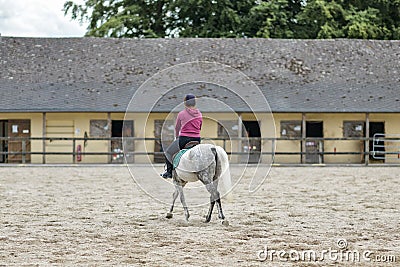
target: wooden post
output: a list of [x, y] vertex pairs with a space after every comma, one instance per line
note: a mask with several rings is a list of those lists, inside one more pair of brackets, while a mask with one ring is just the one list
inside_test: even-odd
[[272, 156], [271, 154], [272, 159], [272, 163], [273, 163], [275, 156], [275, 154], [276, 150], [275, 152], [276, 144], [276, 136], [273, 140], [272, 138], [271, 146], [272, 144], [272, 150], [271, 148]]
[[226, 150], [226, 140], [224, 136], [223, 143], [223, 148], [225, 152]]
[[[111, 126], [112, 128], [111, 114], [109, 111], [107, 114], [107, 127], [109, 135], [109, 138], [112, 136], [112, 131]], [[112, 146], [111, 139], [110, 139], [109, 139], [108, 144], [108, 163], [111, 163], [112, 161], [112, 157], [111, 152]]]
[[45, 164], [46, 164], [46, 132], [46, 125], [47, 127], [46, 120], [46, 114], [44, 111], [42, 114], [42, 138], [43, 136], [42, 145], [42, 163]]
[[[242, 135], [242, 129], [243, 131], [242, 127], [243, 123], [242, 122], [242, 116], [243, 115], [239, 114], [238, 119], [238, 138], [239, 136], [238, 145], [238, 152], [241, 153], [242, 151], [242, 139], [240, 138], [244, 137]], [[238, 163], [241, 163], [242, 154], [238, 154]]]
[[365, 135], [366, 139], [365, 142], [364, 147], [365, 145], [365, 149], [364, 149], [366, 154], [365, 155], [364, 162], [365, 160], [365, 165], [368, 166], [369, 164], [369, 142], [369, 127], [370, 129], [369, 120], [369, 113], [366, 113], [366, 118]]
[[26, 139], [22, 140], [22, 163], [25, 164], [26, 162], [26, 140], [24, 140]]
[[306, 114], [304, 113], [302, 113], [302, 137], [301, 146], [301, 150], [303, 154], [301, 156], [301, 163], [306, 163], [306, 153], [305, 155], [306, 149], [306, 140], [305, 142], [306, 134]]
[[73, 155], [72, 153], [73, 157], [73, 164], [77, 163], [76, 162], [76, 140], [74, 136], [72, 144], [73, 147], [72, 151]]

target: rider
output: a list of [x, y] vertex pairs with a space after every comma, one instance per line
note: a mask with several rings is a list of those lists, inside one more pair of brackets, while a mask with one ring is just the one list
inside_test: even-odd
[[176, 138], [174, 142], [165, 150], [166, 162], [167, 167], [166, 172], [161, 175], [164, 178], [172, 178], [172, 168], [173, 170], [172, 158], [175, 153], [179, 152], [179, 150], [184, 148], [187, 143], [192, 141], [196, 141], [200, 142], [200, 133], [202, 125], [202, 115], [200, 111], [196, 108], [196, 97], [192, 94], [187, 94], [184, 99], [185, 110], [180, 111], [177, 117], [175, 127], [175, 134]]

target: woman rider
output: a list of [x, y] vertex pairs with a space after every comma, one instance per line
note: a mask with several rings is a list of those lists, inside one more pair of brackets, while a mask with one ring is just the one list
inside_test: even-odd
[[184, 99], [185, 109], [180, 112], [177, 117], [175, 127], [175, 133], [176, 139], [165, 151], [167, 169], [164, 173], [160, 175], [164, 178], [172, 178], [172, 171], [173, 167], [172, 160], [173, 155], [180, 151], [179, 150], [184, 148], [187, 143], [192, 141], [196, 141], [200, 142], [200, 133], [202, 125], [202, 115], [200, 111], [196, 108], [196, 100], [194, 94], [187, 94]]

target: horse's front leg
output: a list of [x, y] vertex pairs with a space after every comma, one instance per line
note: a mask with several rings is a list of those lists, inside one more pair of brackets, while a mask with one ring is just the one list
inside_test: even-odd
[[178, 191], [180, 196], [180, 200], [182, 204], [184, 211], [186, 220], [187, 222], [190, 216], [189, 212], [185, 199], [183, 192], [183, 186], [181, 185], [176, 185], [176, 187]]
[[179, 194], [179, 192], [177, 188], [175, 188], [175, 190], [173, 194], [173, 199], [171, 207], [169, 212], [167, 213], [166, 218], [171, 219], [173, 216], [173, 211], [175, 203], [176, 200]]

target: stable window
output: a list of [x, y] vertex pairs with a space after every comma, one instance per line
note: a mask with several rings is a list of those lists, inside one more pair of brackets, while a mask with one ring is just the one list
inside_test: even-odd
[[364, 135], [364, 122], [362, 121], [344, 121], [343, 124], [343, 136], [346, 137], [363, 137]]
[[90, 120], [90, 136], [93, 137], [110, 137], [110, 128], [107, 120]]
[[238, 126], [238, 121], [236, 120], [223, 120], [218, 122], [218, 137], [223, 138], [236, 137], [240, 136], [238, 134], [239, 127]]
[[302, 122], [300, 121], [295, 120], [291, 121], [281, 121], [280, 124], [281, 132], [280, 130], [281, 136], [282, 137], [291, 138], [295, 138], [302, 137], [302, 128], [301, 126]]

